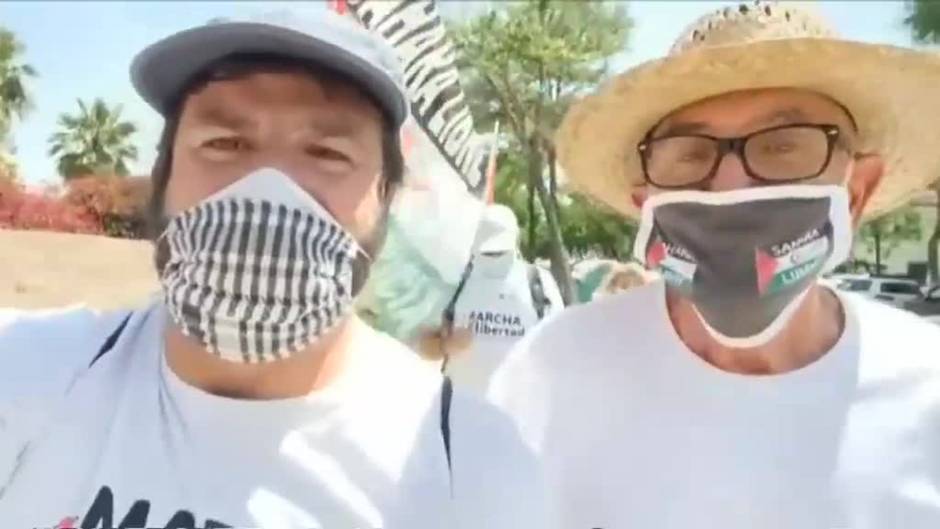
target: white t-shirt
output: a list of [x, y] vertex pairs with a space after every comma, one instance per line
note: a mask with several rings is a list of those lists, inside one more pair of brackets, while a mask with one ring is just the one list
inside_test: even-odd
[[[530, 287], [529, 264], [519, 258], [508, 254], [495, 258], [477, 256], [474, 260], [474, 265], [463, 289], [454, 306], [454, 326], [470, 329], [473, 339], [471, 347], [452, 356], [448, 363], [447, 373], [456, 385], [481, 394], [485, 392], [493, 373], [511, 349], [539, 320]], [[544, 317], [564, 308], [558, 288], [551, 275], [543, 270], [538, 269], [545, 298]], [[511, 258], [510, 263], [500, 263], [498, 259]]]
[[720, 371], [689, 351], [674, 331], [667, 314], [663, 284], [658, 282], [589, 304], [574, 307], [527, 336], [494, 377], [491, 396], [518, 420], [524, 437], [541, 456], [557, 528], [616, 529], [940, 529], [940, 329], [895, 309], [852, 296], [842, 296], [847, 318], [844, 334], [828, 354], [805, 368], [782, 375], [746, 376]]
[[29, 314], [0, 312], [0, 508], [0, 527], [134, 527], [393, 528], [492, 527], [511, 529], [539, 524], [543, 503], [537, 465], [510, 421], [491, 406], [455, 391], [450, 416], [453, 470], [449, 475], [441, 429], [440, 401], [442, 377], [389, 337], [365, 330], [345, 375], [327, 389], [300, 398], [266, 401], [246, 401], [215, 396], [182, 382], [167, 366], [163, 352], [164, 307], [156, 304], [133, 315], [112, 350], [88, 368], [99, 347], [123, 319], [123, 314], [98, 315], [82, 310]]

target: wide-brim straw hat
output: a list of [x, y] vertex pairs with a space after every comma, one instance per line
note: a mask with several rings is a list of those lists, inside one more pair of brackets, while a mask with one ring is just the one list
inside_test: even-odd
[[898, 47], [841, 40], [816, 10], [785, 4], [758, 1], [724, 9], [699, 19], [679, 37], [667, 57], [641, 64], [609, 80], [597, 92], [572, 105], [557, 133], [558, 158], [574, 190], [587, 194], [626, 215], [636, 217], [639, 212], [631, 197], [634, 187], [645, 184], [637, 146], [657, 123], [674, 111], [695, 102], [726, 93], [754, 89], [792, 87], [810, 90], [832, 98], [849, 109], [859, 128], [859, 152], [880, 154], [885, 160], [885, 176], [866, 210], [866, 217], [875, 217], [905, 203], [912, 195], [940, 177], [940, 55]]

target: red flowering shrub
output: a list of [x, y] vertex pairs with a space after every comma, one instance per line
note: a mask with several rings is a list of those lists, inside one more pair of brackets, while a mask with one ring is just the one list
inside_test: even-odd
[[146, 206], [150, 191], [150, 179], [138, 177], [89, 176], [76, 179], [70, 181], [63, 200], [72, 206], [83, 209], [96, 218], [108, 236], [123, 238], [144, 238], [146, 225]]
[[91, 176], [69, 181], [63, 193], [51, 187], [43, 191], [33, 191], [25, 189], [13, 179], [0, 178], [0, 229], [43, 230], [105, 235], [124, 238], [145, 238], [146, 219], [145, 214], [150, 188], [149, 178], [130, 178]]
[[0, 228], [28, 230], [45, 230], [75, 233], [100, 234], [103, 230], [97, 219], [85, 209], [71, 205], [47, 193], [26, 191], [14, 183], [0, 181]]

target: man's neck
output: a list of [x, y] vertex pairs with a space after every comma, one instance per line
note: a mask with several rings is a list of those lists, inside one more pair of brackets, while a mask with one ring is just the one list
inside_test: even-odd
[[844, 328], [844, 315], [840, 301], [830, 290], [819, 286], [813, 286], [783, 331], [768, 343], [754, 348], [732, 348], [719, 344], [703, 325], [691, 302], [667, 290], [667, 303], [669, 315], [676, 332], [689, 349], [707, 362], [724, 371], [752, 375], [781, 374], [802, 368], [818, 360], [835, 346]]
[[353, 316], [319, 339], [305, 350], [282, 360], [261, 364], [247, 364], [224, 360], [207, 352], [199, 342], [185, 335], [171, 322], [165, 332], [167, 361], [169, 366], [182, 381], [209, 393], [226, 397], [250, 400], [269, 400], [299, 397], [327, 387], [338, 378], [346, 367], [352, 344], [364, 324]]

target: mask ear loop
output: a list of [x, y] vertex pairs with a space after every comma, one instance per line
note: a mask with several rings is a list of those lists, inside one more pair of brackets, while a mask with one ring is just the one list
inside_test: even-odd
[[171, 250], [169, 242], [169, 232], [172, 221], [165, 221], [162, 230], [158, 236], [153, 239], [154, 255], [153, 257], [154, 265], [159, 276], [163, 276], [166, 267], [170, 260], [171, 254]]
[[351, 267], [352, 271], [351, 290], [351, 296], [355, 297], [359, 295], [365, 287], [369, 279], [371, 269], [374, 263], [373, 258], [357, 243], [353, 240], [354, 250]]

